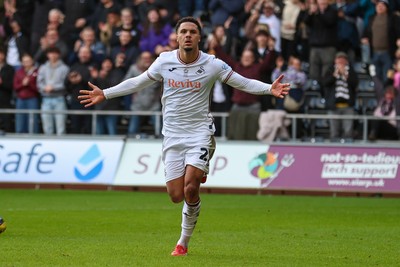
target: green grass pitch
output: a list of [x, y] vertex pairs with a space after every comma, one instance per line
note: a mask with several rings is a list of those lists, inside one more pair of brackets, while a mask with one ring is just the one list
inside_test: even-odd
[[7, 223], [7, 230], [0, 235], [0, 267], [15, 266], [171, 266], [396, 266], [400, 266], [400, 199], [385, 198], [317, 197], [249, 195], [203, 194], [201, 214], [189, 248], [189, 256], [176, 258], [169, 255], [178, 239], [180, 231], [181, 206], [171, 203], [166, 193], [124, 192], [116, 191], [44, 190], [4, 190], [0, 191], [0, 214]]

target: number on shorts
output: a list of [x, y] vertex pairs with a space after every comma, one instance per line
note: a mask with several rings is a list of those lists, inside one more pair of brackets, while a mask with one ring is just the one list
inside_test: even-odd
[[204, 161], [208, 161], [208, 153], [209, 153], [207, 148], [201, 148], [200, 150], [205, 152], [199, 157], [199, 158]]

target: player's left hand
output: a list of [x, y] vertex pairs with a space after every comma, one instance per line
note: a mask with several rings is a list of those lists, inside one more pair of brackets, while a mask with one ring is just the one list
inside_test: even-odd
[[89, 107], [102, 102], [106, 99], [105, 98], [103, 91], [98, 87], [94, 85], [90, 82], [88, 82], [88, 85], [93, 89], [92, 91], [86, 90], [81, 90], [79, 91], [80, 95], [78, 96], [78, 100], [80, 100], [80, 103], [84, 105], [85, 107]]
[[283, 98], [289, 93], [290, 87], [290, 83], [281, 83], [282, 78], [283, 80], [284, 75], [282, 74], [272, 83], [271, 90], [272, 95], [279, 98]]

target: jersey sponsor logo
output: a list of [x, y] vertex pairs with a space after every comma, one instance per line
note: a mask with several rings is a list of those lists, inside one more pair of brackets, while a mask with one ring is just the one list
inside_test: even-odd
[[201, 82], [191, 81], [188, 79], [181, 81], [177, 81], [172, 79], [168, 79], [168, 83], [167, 81], [168, 87], [173, 88], [179, 89], [182, 88], [190, 88], [199, 89], [203, 86], [201, 86]]

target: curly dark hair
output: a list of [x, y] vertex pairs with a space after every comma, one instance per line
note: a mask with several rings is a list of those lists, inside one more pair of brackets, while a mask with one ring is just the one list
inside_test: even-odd
[[197, 27], [199, 31], [200, 37], [202, 34], [202, 30], [201, 26], [199, 22], [196, 18], [188, 16], [189, 17], [184, 17], [179, 20], [176, 24], [175, 29], [176, 33], [177, 33], [179, 28], [182, 23], [186, 22], [190, 22], [196, 24]]

